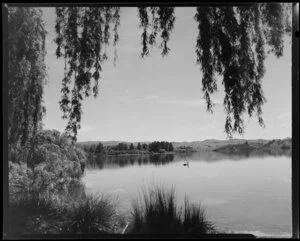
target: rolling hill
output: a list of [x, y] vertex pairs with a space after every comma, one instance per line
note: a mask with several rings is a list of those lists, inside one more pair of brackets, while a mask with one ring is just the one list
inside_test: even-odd
[[[192, 147], [194, 150], [202, 152], [205, 151], [214, 151], [222, 153], [232, 153], [255, 152], [275, 152], [290, 151], [292, 144], [291, 138], [286, 138], [284, 139], [276, 139], [272, 140], [256, 139], [251, 140], [241, 139], [220, 140], [212, 139], [208, 139], [203, 141], [181, 142], [172, 142], [175, 149], [180, 147], [187, 146]], [[102, 141], [101, 143], [105, 146], [112, 146], [116, 145], [121, 142], [125, 143], [130, 144], [131, 142], [117, 141]], [[98, 143], [98, 141], [89, 141], [85, 142], [78, 142], [77, 145], [80, 146], [86, 146], [93, 145]], [[132, 142], [136, 147], [138, 142]], [[149, 144], [151, 142], [140, 142], [141, 144], [145, 143]]]

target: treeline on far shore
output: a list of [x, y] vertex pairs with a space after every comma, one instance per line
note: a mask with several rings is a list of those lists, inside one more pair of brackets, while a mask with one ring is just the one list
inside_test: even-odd
[[100, 142], [96, 144], [88, 145], [80, 145], [81, 148], [85, 151], [90, 154], [101, 155], [113, 155], [134, 154], [141, 154], [162, 153], [170, 153], [174, 152], [174, 148], [172, 143], [171, 142], [161, 141], [155, 141], [148, 144], [146, 143], [140, 143], [140, 142], [135, 145], [132, 143], [126, 143], [122, 142], [112, 146], [105, 146]]

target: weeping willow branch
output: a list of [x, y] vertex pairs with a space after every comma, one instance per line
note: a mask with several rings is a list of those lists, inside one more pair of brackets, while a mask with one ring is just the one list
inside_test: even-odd
[[10, 146], [20, 144], [22, 147], [31, 142], [35, 135], [45, 112], [45, 108], [43, 105], [43, 93], [45, 81], [47, 75], [46, 70], [46, 66], [44, 61], [46, 53], [45, 46], [45, 37], [47, 33], [45, 29], [45, 25], [42, 19], [42, 9], [33, 8], [12, 7], [8, 9], [8, 39], [11, 39], [8, 43], [8, 116], [8, 133]]
[[[156, 38], [159, 33], [162, 40], [158, 47], [162, 49], [161, 56], [165, 56], [169, 53], [170, 49], [168, 46], [168, 43], [170, 39], [170, 34], [173, 30], [175, 19], [174, 13], [175, 7], [138, 7], [140, 22], [140, 27], [144, 29], [141, 37], [142, 41], [142, 46], [143, 46], [142, 50], [141, 57], [148, 56], [149, 54], [149, 46], [152, 47], [156, 45]], [[149, 35], [148, 31], [151, 32]]]
[[225, 131], [230, 138], [236, 132], [243, 135], [245, 129], [243, 119], [244, 114], [246, 111], [251, 118], [254, 112], [257, 115], [259, 124], [264, 127], [264, 122], [262, 118], [262, 107], [266, 100], [263, 92], [261, 83], [265, 72], [265, 47], [270, 47], [269, 52], [273, 52], [279, 58], [283, 53], [283, 35], [285, 31], [284, 20], [284, 4], [274, 3], [276, 4], [254, 4], [249, 6], [231, 7], [198, 7], [195, 19], [198, 24], [198, 36], [196, 44], [196, 48], [197, 62], [200, 66], [203, 74], [202, 81], [204, 96], [206, 100], [208, 111], [212, 111], [213, 105], [210, 96], [217, 90], [217, 86], [215, 78], [217, 74], [223, 78], [222, 83], [225, 88], [224, 107], [226, 115], [225, 127]]
[[[60, 106], [63, 113], [63, 118], [68, 119], [68, 123], [66, 127], [66, 134], [70, 136], [75, 141], [80, 124], [82, 112], [81, 102], [92, 94], [95, 98], [98, 94], [98, 86], [103, 62], [109, 60], [106, 51], [111, 39], [113, 39], [113, 46], [116, 46], [119, 39], [118, 30], [120, 23], [120, 8], [116, 7], [102, 7], [98, 8], [88, 7], [57, 7], [56, 12], [57, 18], [55, 28], [57, 36], [55, 40], [57, 44], [56, 56], [59, 58], [62, 57], [65, 59], [65, 76], [62, 81], [63, 85], [61, 90], [62, 94], [62, 98], [60, 102]], [[69, 90], [72, 83], [74, 87], [72, 91]], [[114, 59], [116, 60], [117, 55], [115, 51]], [[91, 84], [92, 79], [94, 83], [93, 88]]]
[[[261, 85], [265, 72], [265, 64], [266, 53], [274, 53], [276, 57], [281, 57], [283, 53], [283, 37], [285, 33], [290, 34], [290, 20], [291, 4], [275, 3], [254, 3], [253, 5], [241, 6], [200, 7], [196, 8], [195, 20], [198, 26], [198, 35], [196, 41], [196, 51], [197, 62], [202, 73], [202, 90], [209, 112], [213, 111], [214, 104], [211, 99], [211, 95], [215, 93], [218, 88], [216, 78], [221, 76], [225, 91], [225, 95], [223, 104], [226, 115], [225, 126], [225, 131], [228, 137], [232, 137], [233, 133], [243, 134], [245, 129], [243, 117], [246, 112], [251, 118], [255, 114], [260, 125], [264, 126], [262, 107], [266, 101]], [[103, 62], [108, 60], [107, 50], [112, 39], [114, 48], [119, 40], [118, 29], [120, 22], [120, 7], [57, 7], [56, 11], [57, 17], [55, 26], [57, 47], [56, 56], [65, 58], [65, 76], [62, 82], [62, 98], [60, 102], [60, 106], [63, 112], [63, 117], [69, 120], [65, 131], [76, 140], [77, 131], [80, 127], [80, 123], [82, 114], [81, 103], [83, 99], [89, 97], [92, 92], [95, 98], [98, 93], [98, 84]], [[175, 22], [175, 7], [138, 7], [138, 15], [142, 31], [141, 38], [142, 49], [141, 54], [142, 59], [150, 54], [150, 48], [157, 47], [161, 49], [161, 55], [166, 56], [171, 51], [168, 45]], [[70, 84], [74, 82], [74, 89], [70, 91]], [[117, 56], [115, 47], [114, 63]], [[91, 79], [95, 84], [91, 87]]]

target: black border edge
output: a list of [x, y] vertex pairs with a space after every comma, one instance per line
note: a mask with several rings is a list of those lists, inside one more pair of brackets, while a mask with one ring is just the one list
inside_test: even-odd
[[164, 1], [160, 2], [156, 1], [123, 1], [125, 2], [112, 0], [110, 1], [106, 0], [106, 1], [91, 2], [87, 1], [88, 2], [80, 2], [76, 1], [72, 3], [57, 2], [53, 2], [35, 3], [34, 2], [28, 3], [14, 2], [16, 3], [7, 3], [8, 7], [16, 7], [20, 6], [25, 7], [61, 7], [73, 5], [83, 7], [91, 6], [89, 7], [106, 6], [114, 6], [127, 7], [150, 6], [163, 6], [182, 7], [211, 6], [230, 6], [228, 5], [243, 6], [252, 5], [254, 2], [238, 2], [240, 1], [232, 2], [222, 2], [224, 1], [208, 2], [186, 1], [179, 2], [173, 1]]
[[[8, 64], [6, 60], [8, 59], [7, 39], [8, 13], [8, 7], [15, 7], [19, 6], [30, 7], [49, 7], [73, 5], [90, 6], [117, 5], [123, 7], [133, 7], [145, 5], [149, 6], [156, 5], [163, 5], [183, 7], [194, 7], [197, 5], [205, 6], [226, 5], [247, 5], [254, 2], [245, 2], [212, 2], [184, 2], [165, 2], [161, 3], [155, 2], [129, 2], [125, 3], [112, 1], [96, 3], [83, 2], [65, 3], [52, 2], [44, 3], [2, 3], [2, 48], [3, 52], [2, 61], [2, 74], [3, 78], [2, 85], [2, 126], [3, 134], [2, 139], [3, 143], [2, 147], [3, 153], [3, 212], [2, 239], [12, 239], [16, 238], [21, 239], [32, 239], [41, 238], [41, 236], [30, 236], [16, 237], [8, 235], [8, 224], [6, 220], [9, 214], [8, 203], [9, 198], [8, 193], [8, 134], [7, 97], [7, 91]], [[295, 36], [294, 33], [299, 30], [299, 2], [293, 2], [293, 14], [292, 49], [292, 166], [291, 164], [292, 172], [292, 238], [299, 239], [299, 91], [299, 37]], [[86, 239], [93, 238], [140, 238], [146, 235], [125, 235], [124, 237], [111, 235], [112, 236], [76, 235], [76, 238], [82, 238]], [[53, 236], [43, 235], [42, 237], [47, 239], [68, 238], [75, 238], [75, 236], [64, 237], [63, 235]], [[243, 235], [234, 237], [234, 235], [226, 238], [247, 238]], [[163, 237], [155, 235], [153, 238]], [[220, 237], [210, 237], [213, 238], [222, 238]], [[152, 237], [147, 234], [146, 237]], [[253, 238], [253, 237], [248, 236], [248, 238]]]
[[9, 213], [8, 206], [9, 202], [8, 187], [8, 132], [7, 99], [7, 90], [8, 66], [8, 62], [6, 61], [8, 58], [7, 38], [8, 16], [8, 8], [7, 4], [2, 3], [2, 49], [3, 53], [2, 58], [3, 63], [2, 64], [2, 119], [3, 123], [2, 124], [3, 132], [2, 136], [3, 146], [2, 154], [3, 174], [3, 211], [2, 238], [5, 239], [8, 237], [8, 224], [7, 220]]
[[299, 31], [299, 2], [293, 2], [292, 31], [292, 93], [292, 168], [292, 229], [292, 237], [299, 240], [299, 37], [296, 36], [296, 31]]

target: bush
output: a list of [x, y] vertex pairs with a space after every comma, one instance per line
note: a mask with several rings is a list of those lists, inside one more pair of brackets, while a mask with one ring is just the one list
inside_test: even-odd
[[66, 224], [64, 228], [64, 232], [74, 234], [86, 234], [113, 233], [117, 232], [124, 226], [124, 222], [123, 217], [116, 212], [116, 205], [109, 197], [89, 195], [82, 199], [77, 202], [73, 202], [69, 207]]
[[[11, 200], [9, 206], [9, 222], [10, 232], [16, 235], [26, 234], [45, 233], [58, 233], [60, 228], [58, 224], [61, 218], [61, 216], [56, 215], [57, 211], [53, 201], [44, 197], [39, 197], [35, 195], [27, 195], [25, 196], [21, 196], [17, 199]], [[52, 224], [55, 223], [55, 225]]]
[[199, 235], [199, 236], [210, 233], [214, 233], [215, 231], [213, 224], [206, 220], [204, 211], [200, 206], [190, 205], [188, 200], [186, 197], [185, 200], [184, 207], [177, 207], [174, 188], [167, 190], [156, 186], [154, 189], [143, 193], [143, 198], [142, 202], [135, 200], [133, 203], [133, 209], [132, 213], [133, 219], [133, 227], [131, 231], [133, 233], [143, 233], [168, 234]]
[[[84, 192], [84, 188], [81, 187], [81, 191], [74, 196], [72, 201], [68, 196], [73, 188], [83, 173], [86, 161], [86, 157], [83, 151], [71, 144], [65, 136], [56, 131], [47, 131], [41, 131], [37, 134], [33, 151], [31, 151], [31, 158], [28, 158], [28, 148], [16, 148], [11, 150], [9, 165], [9, 185], [10, 215], [9, 220], [11, 228], [11, 232], [18, 233], [54, 233], [61, 232], [64, 226], [58, 222], [65, 223], [67, 220], [65, 215], [72, 213], [73, 210], [69, 208], [70, 203], [86, 200]], [[53, 223], [54, 227], [50, 227]]]
[[35, 140], [36, 142], [35, 147], [30, 159], [25, 164], [24, 160], [16, 161], [17, 157], [25, 156], [21, 153], [28, 151], [20, 149], [18, 151], [13, 149], [11, 157], [15, 162], [10, 162], [10, 181], [9, 185], [12, 193], [22, 192], [24, 190], [31, 190], [40, 194], [47, 192], [56, 192], [63, 189], [66, 189], [69, 184], [73, 180], [79, 179], [82, 176], [86, 162], [86, 157], [83, 150], [80, 149], [71, 144], [65, 136], [56, 131], [45, 130], [38, 133]]
[[210, 222], [211, 221], [206, 220], [205, 213], [204, 209], [199, 205], [190, 204], [188, 199], [186, 197], [185, 199], [184, 206], [183, 219], [182, 223], [183, 229], [183, 233], [187, 233], [191, 235], [195, 234], [196, 235], [200, 235], [210, 233], [214, 233], [215, 231], [214, 225]]
[[80, 182], [73, 182], [69, 189], [55, 194], [49, 192], [43, 195], [26, 195], [10, 201], [9, 222], [10, 232], [15, 235], [30, 234], [93, 234], [114, 233], [121, 232], [124, 226], [124, 220], [123, 216], [117, 213], [115, 204], [110, 197], [104, 195], [100, 196], [86, 195], [84, 187]]

